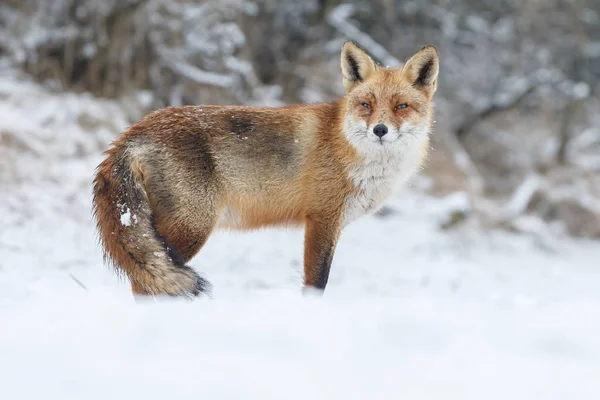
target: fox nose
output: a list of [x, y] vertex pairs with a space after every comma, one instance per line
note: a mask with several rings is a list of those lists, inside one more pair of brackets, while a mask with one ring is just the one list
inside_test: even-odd
[[386, 125], [382, 124], [377, 124], [373, 129], [373, 133], [379, 137], [381, 138], [382, 137], [388, 133], [388, 129]]

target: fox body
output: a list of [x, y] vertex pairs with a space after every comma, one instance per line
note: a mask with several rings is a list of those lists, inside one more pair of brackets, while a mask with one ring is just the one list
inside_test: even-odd
[[268, 108], [236, 106], [192, 106], [170, 107], [152, 112], [121, 135], [106, 153], [106, 157], [98, 167], [94, 181], [94, 211], [105, 258], [128, 277], [134, 294], [185, 296], [195, 296], [210, 290], [210, 284], [185, 264], [196, 255], [215, 228], [249, 230], [267, 226], [304, 225], [304, 284], [306, 288], [325, 289], [335, 248], [343, 228], [354, 219], [377, 210], [398, 184], [403, 182], [421, 166], [427, 154], [433, 115], [432, 98], [436, 90], [439, 66], [437, 50], [432, 46], [424, 47], [401, 68], [385, 68], [377, 64], [353, 42], [344, 42], [340, 61], [346, 95], [336, 102]]

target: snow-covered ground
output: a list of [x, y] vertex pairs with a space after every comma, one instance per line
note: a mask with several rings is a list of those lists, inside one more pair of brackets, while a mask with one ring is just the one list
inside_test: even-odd
[[390, 215], [366, 217], [346, 228], [335, 254], [328, 288], [323, 298], [301, 296], [302, 231], [268, 229], [249, 233], [221, 232], [212, 237], [192, 263], [215, 286], [211, 298], [143, 304], [134, 303], [127, 285], [103, 265], [91, 217], [90, 180], [107, 142], [128, 124], [122, 109], [117, 104], [72, 94], [56, 95], [16, 79], [1, 79], [0, 88], [0, 185], [0, 399], [298, 399], [600, 399], [600, 243], [565, 240], [544, 240], [502, 233], [483, 233], [473, 229], [448, 233], [437, 228], [449, 202], [425, 197], [402, 190], [389, 204]]

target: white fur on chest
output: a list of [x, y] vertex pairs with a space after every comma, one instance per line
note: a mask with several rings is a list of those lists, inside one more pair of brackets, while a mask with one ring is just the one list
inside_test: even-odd
[[406, 182], [420, 165], [425, 137], [417, 138], [413, 137], [400, 149], [394, 146], [365, 154], [363, 162], [349, 169], [348, 176], [356, 188], [356, 192], [348, 197], [346, 201], [343, 220], [345, 225], [360, 217], [378, 210], [398, 186]]

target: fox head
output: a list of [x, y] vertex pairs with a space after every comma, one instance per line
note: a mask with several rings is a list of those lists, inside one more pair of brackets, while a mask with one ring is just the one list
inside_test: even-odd
[[343, 84], [347, 92], [345, 98], [347, 110], [344, 123], [344, 133], [352, 145], [361, 152], [372, 152], [384, 149], [401, 151], [412, 143], [423, 143], [428, 137], [432, 122], [433, 109], [432, 98], [437, 88], [437, 80], [439, 68], [438, 49], [430, 45], [423, 48], [406, 62], [402, 68], [391, 68], [378, 65], [360, 48], [352, 42], [348, 41], [343, 44], [341, 59], [341, 66], [343, 74]]

